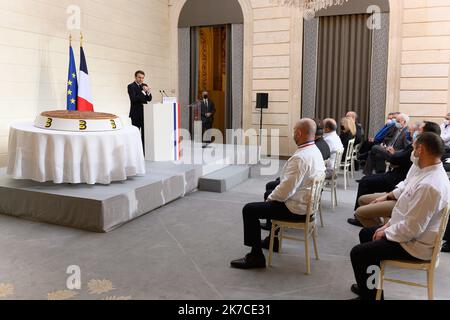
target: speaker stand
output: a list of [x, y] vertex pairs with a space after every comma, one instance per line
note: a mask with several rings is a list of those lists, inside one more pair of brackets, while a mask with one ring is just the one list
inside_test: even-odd
[[260, 126], [259, 131], [258, 148], [258, 165], [262, 164], [261, 163], [262, 140], [263, 124], [263, 108], [260, 108]]

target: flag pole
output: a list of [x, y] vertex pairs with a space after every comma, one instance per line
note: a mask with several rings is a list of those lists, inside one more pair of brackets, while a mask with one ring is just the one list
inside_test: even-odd
[[81, 31], [80, 33], [80, 47], [84, 46], [83, 45], [83, 35]]
[[71, 47], [72, 45], [72, 36], [70, 33], [69, 37], [69, 41]]

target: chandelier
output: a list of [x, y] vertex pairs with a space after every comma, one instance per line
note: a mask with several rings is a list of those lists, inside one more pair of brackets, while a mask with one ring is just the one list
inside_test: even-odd
[[271, 0], [275, 2], [280, 6], [300, 8], [301, 6], [303, 9], [305, 18], [313, 18], [316, 12], [329, 7], [333, 6], [342, 5], [349, 0]]

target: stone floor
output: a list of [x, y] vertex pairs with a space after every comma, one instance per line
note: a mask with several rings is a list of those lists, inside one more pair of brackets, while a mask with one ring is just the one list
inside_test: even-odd
[[[108, 234], [96, 234], [61, 227], [26, 221], [0, 215], [0, 299], [230, 299], [349, 299], [355, 297], [348, 289], [354, 281], [349, 256], [350, 249], [357, 243], [359, 228], [347, 224], [346, 219], [351, 216], [357, 185], [353, 180], [348, 191], [338, 190], [339, 207], [335, 211], [331, 210], [330, 193], [326, 193], [323, 200], [325, 227], [319, 229], [319, 261], [312, 260], [312, 275], [305, 275], [304, 249], [302, 243], [285, 241], [283, 254], [274, 256], [273, 266], [265, 270], [251, 271], [234, 270], [229, 267], [229, 261], [242, 256], [249, 250], [243, 246], [241, 210], [245, 203], [261, 200], [265, 183], [274, 177], [255, 177], [224, 194], [197, 192], [130, 223]], [[443, 254], [435, 282], [435, 295], [437, 299], [450, 299], [450, 254]], [[386, 299], [426, 299], [426, 290], [386, 284]], [[66, 271], [72, 264], [81, 267], [81, 290], [67, 290], [66, 283], [69, 276]], [[394, 271], [389, 272], [409, 280], [426, 280], [425, 273]]]

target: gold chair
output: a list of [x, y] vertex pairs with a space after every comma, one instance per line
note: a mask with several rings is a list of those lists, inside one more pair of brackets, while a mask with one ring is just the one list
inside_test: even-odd
[[[333, 170], [334, 169], [333, 173], [331, 177], [326, 179], [325, 186], [325, 187], [330, 188], [331, 194], [331, 198], [333, 209], [333, 210], [338, 206], [337, 195], [337, 184], [338, 174], [342, 160], [344, 149], [343, 149], [336, 151], [336, 157]], [[322, 213], [321, 208], [320, 206], [320, 214]], [[322, 215], [321, 218], [322, 220]]]
[[[272, 220], [272, 226], [270, 238], [268, 265], [271, 266], [273, 253], [273, 249], [275, 237], [279, 239], [279, 253], [281, 253], [282, 247], [282, 240], [287, 239], [301, 241], [305, 241], [305, 254], [307, 269], [306, 275], [310, 273], [309, 240], [310, 236], [313, 239], [315, 255], [317, 260], [319, 260], [316, 235], [317, 237], [317, 225], [316, 216], [319, 211], [321, 195], [325, 179], [325, 175], [315, 177], [310, 192], [309, 200], [306, 212], [305, 222], [289, 222], [276, 220]], [[300, 230], [304, 230], [304, 239], [297, 238], [288, 236], [284, 236], [284, 228]], [[278, 229], [279, 231], [278, 235], [275, 234]]]
[[352, 158], [354, 147], [355, 139], [353, 139], [349, 141], [346, 154], [344, 160], [340, 165], [340, 167], [343, 171], [344, 177], [344, 187], [346, 191], [347, 189], [347, 183], [349, 171], [351, 171], [351, 166]]
[[[380, 286], [377, 292], [377, 300], [381, 299], [384, 281], [428, 289], [428, 299], [433, 300], [434, 273], [439, 264], [439, 256], [441, 251], [443, 238], [449, 218], [450, 206], [442, 210], [440, 214], [442, 217], [439, 231], [436, 237], [435, 244], [431, 261], [420, 261], [416, 262], [400, 260], [386, 260], [381, 262], [380, 282]], [[384, 278], [385, 270], [387, 266], [405, 269], [409, 269], [423, 271], [427, 271], [427, 285], [395, 279]]]

